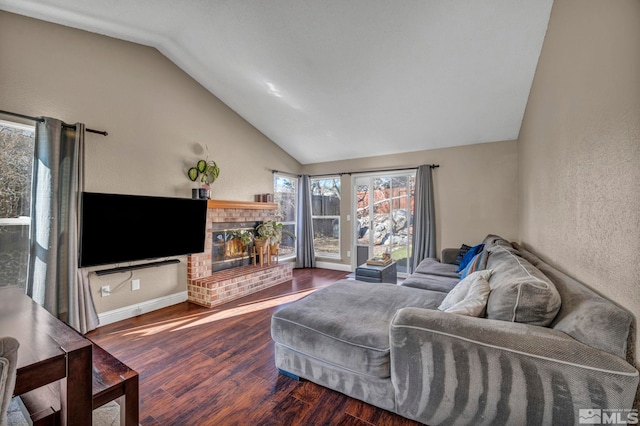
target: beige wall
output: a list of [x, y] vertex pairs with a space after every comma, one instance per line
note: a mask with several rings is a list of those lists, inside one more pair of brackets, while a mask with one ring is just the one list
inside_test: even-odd
[[[315, 174], [365, 171], [370, 170], [415, 167], [422, 164], [439, 164], [440, 168], [433, 169], [437, 243], [438, 254], [445, 247], [458, 247], [463, 243], [479, 243], [489, 233], [495, 233], [509, 239], [516, 239], [518, 232], [518, 212], [517, 179], [518, 149], [516, 141], [504, 141], [383, 156], [308, 165], [303, 166], [303, 172], [311, 175]], [[347, 223], [343, 216], [351, 212], [351, 180], [348, 174], [342, 177], [342, 250], [343, 256], [342, 263], [350, 264], [351, 260], [345, 256], [347, 250], [352, 250], [352, 223]]]
[[640, 1], [636, 0], [555, 0], [554, 5], [519, 138], [519, 183], [520, 205], [519, 234], [522, 242], [545, 259], [630, 310], [637, 318], [640, 314], [640, 195]]
[[[0, 11], [0, 109], [34, 116], [47, 115], [71, 122], [83, 122], [90, 128], [109, 131], [108, 137], [88, 133], [86, 144], [86, 189], [92, 191], [189, 197], [193, 184], [186, 177], [187, 167], [198, 159], [194, 146], [208, 146], [210, 155], [221, 166], [221, 175], [213, 187], [214, 198], [253, 201], [253, 194], [273, 192], [272, 168], [298, 172], [301, 165], [177, 67], [155, 49]], [[186, 290], [186, 266], [181, 265], [135, 271], [132, 277], [141, 279], [142, 290], [130, 292], [130, 273], [105, 277], [91, 277], [98, 311], [102, 312]], [[101, 285], [108, 284], [113, 288], [122, 282], [123, 288], [108, 298], [102, 298], [96, 294]]]

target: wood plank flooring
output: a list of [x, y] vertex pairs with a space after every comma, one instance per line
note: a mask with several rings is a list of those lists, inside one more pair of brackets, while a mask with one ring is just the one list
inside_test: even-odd
[[419, 425], [414, 422], [307, 381], [299, 382], [278, 374], [274, 364], [273, 345], [270, 335], [270, 317], [282, 306], [345, 277], [345, 272], [320, 269], [294, 270], [293, 280], [212, 309], [205, 308], [186, 302], [99, 328], [86, 335], [140, 374], [140, 423], [144, 426], [167, 425], [388, 425]]

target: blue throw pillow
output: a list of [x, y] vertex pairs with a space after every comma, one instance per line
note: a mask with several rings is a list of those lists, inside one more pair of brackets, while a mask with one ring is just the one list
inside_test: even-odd
[[480, 244], [475, 246], [468, 250], [466, 254], [464, 256], [456, 272], [461, 272], [477, 254], [481, 252], [484, 248], [484, 244]]
[[467, 276], [472, 273], [477, 271], [486, 269], [487, 262], [489, 253], [485, 250], [483, 250], [475, 256], [466, 266], [460, 273], [462, 281]]

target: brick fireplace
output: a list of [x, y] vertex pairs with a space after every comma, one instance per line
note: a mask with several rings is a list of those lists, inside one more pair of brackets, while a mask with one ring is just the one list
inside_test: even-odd
[[214, 242], [214, 230], [219, 229], [221, 224], [244, 226], [245, 223], [261, 222], [274, 218], [277, 207], [276, 203], [250, 202], [242, 202], [215, 200], [209, 200], [208, 204], [206, 236], [205, 241], [205, 252], [189, 256], [187, 263], [187, 279], [188, 301], [207, 307], [213, 307], [283, 282], [292, 279], [292, 272], [293, 264], [289, 262], [272, 263], [271, 265], [261, 267], [253, 265], [237, 267], [214, 272], [212, 267], [213, 263], [212, 253]]

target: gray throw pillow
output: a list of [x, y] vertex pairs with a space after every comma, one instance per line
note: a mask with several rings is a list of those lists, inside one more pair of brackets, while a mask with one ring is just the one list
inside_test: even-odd
[[469, 246], [463, 243], [458, 252], [458, 254], [453, 264], [459, 266], [464, 256], [472, 246]]
[[494, 245], [491, 250], [487, 265], [493, 272], [489, 282], [491, 290], [487, 304], [486, 316], [490, 319], [518, 322], [542, 326], [548, 326], [553, 320], [561, 307], [561, 298], [553, 283], [544, 274], [525, 259], [512, 251], [500, 245]]

